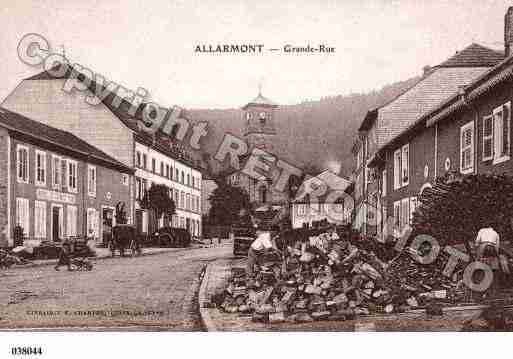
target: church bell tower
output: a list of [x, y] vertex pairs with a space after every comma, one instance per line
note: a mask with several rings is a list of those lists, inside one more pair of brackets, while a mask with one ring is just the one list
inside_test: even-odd
[[243, 113], [245, 124], [243, 133], [246, 141], [250, 148], [256, 147], [271, 153], [273, 152], [273, 144], [275, 140], [276, 130], [274, 123], [275, 110], [279, 106], [262, 95], [260, 86], [258, 96], [243, 107]]

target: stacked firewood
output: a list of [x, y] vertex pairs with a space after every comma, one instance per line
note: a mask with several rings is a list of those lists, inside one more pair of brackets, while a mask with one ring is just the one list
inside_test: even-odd
[[462, 177], [453, 173], [449, 173], [443, 177], [438, 178], [432, 188], [425, 189], [419, 197], [420, 204], [413, 216], [413, 224], [414, 232], [432, 235], [441, 245], [467, 243], [474, 240], [480, 228], [491, 226], [497, 231], [502, 238], [507, 238], [511, 233], [509, 221], [513, 216], [513, 179], [505, 175], [493, 175], [489, 174], [469, 175]]
[[[342, 320], [375, 313], [394, 313], [423, 307], [434, 301], [454, 303], [460, 299], [458, 281], [442, 277], [443, 266], [439, 263], [422, 268], [406, 251], [389, 262], [382, 261], [373, 251], [359, 247], [357, 242], [350, 243], [348, 239], [330, 240], [326, 234], [321, 234], [304, 241], [299, 241], [287, 247], [285, 258], [274, 256], [263, 261], [255, 279], [248, 281], [243, 268], [234, 268], [228, 285], [222, 294], [213, 299], [222, 310], [231, 313], [251, 314], [254, 321], [276, 322], [287, 321], [300, 322], [325, 319]], [[372, 247], [385, 251], [378, 243]]]

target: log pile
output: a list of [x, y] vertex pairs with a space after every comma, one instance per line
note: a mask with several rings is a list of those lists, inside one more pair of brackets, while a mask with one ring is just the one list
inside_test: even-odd
[[410, 309], [422, 308], [435, 301], [447, 303], [454, 303], [461, 299], [461, 292], [458, 281], [441, 277], [442, 266], [439, 262], [422, 268], [405, 252], [386, 263], [378, 257], [375, 252], [359, 247], [357, 243], [351, 244], [347, 238], [331, 240], [328, 234], [321, 234], [306, 241], [299, 241], [292, 245], [288, 246], [283, 260], [277, 256], [264, 260], [254, 280], [248, 281], [244, 268], [233, 268], [231, 278], [225, 291], [213, 300], [225, 312], [252, 315], [253, 320], [274, 323], [286, 321], [299, 322], [330, 319], [335, 320], [351, 319], [359, 315], [403, 312]]
[[437, 179], [433, 187], [425, 190], [419, 197], [419, 205], [413, 216], [413, 225], [414, 233], [428, 234], [437, 239], [441, 245], [455, 244], [472, 242], [480, 228], [493, 226], [502, 238], [508, 238], [511, 234], [509, 220], [513, 215], [513, 179], [506, 175], [497, 175], [485, 174], [461, 176], [454, 173], [449, 173]]

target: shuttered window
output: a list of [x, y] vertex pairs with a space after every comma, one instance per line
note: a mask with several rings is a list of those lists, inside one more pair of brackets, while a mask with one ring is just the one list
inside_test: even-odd
[[399, 189], [401, 186], [401, 181], [400, 177], [401, 169], [401, 149], [394, 151], [394, 189]]
[[394, 205], [394, 225], [398, 227], [400, 226], [401, 210], [401, 203], [400, 201], [396, 201], [393, 205]]
[[18, 182], [27, 183], [28, 183], [29, 169], [28, 164], [29, 162], [28, 147], [20, 145], [18, 145], [17, 148], [17, 176]]
[[53, 156], [52, 159], [53, 159], [52, 168], [52, 178], [53, 188], [56, 189], [60, 189], [62, 173], [61, 175], [61, 158], [57, 156]]
[[474, 122], [469, 122], [469, 123], [461, 127], [460, 132], [460, 170], [462, 174], [472, 173], [474, 168]]
[[94, 197], [96, 196], [97, 178], [97, 171], [95, 166], [89, 165], [88, 166], [88, 195]]
[[401, 204], [400, 223], [400, 227], [401, 229], [405, 227], [409, 223], [410, 213], [409, 198], [405, 198], [401, 200]]
[[401, 182], [402, 186], [405, 186], [409, 184], [409, 144], [407, 144], [402, 147], [401, 169], [402, 176], [401, 178]]
[[511, 106], [510, 102], [509, 102], [493, 110], [493, 120], [494, 124], [493, 137], [494, 146], [493, 161], [494, 164], [502, 162], [510, 158], [510, 134]]
[[39, 186], [45, 186], [46, 184], [46, 153], [42, 151], [36, 150], [36, 164], [35, 162], [36, 168], [36, 172], [35, 170], [36, 178], [35, 183]]
[[482, 160], [484, 161], [493, 159], [493, 129], [494, 125], [492, 116], [485, 116], [483, 119], [483, 147]]
[[382, 196], [386, 196], [387, 194], [387, 171], [385, 168], [382, 172]]
[[417, 197], [410, 197], [409, 212], [409, 223], [411, 226], [413, 219], [413, 215], [416, 209], [418, 204], [417, 199]]

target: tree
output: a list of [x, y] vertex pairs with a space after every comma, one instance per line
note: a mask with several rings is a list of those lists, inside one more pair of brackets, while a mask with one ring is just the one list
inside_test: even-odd
[[209, 223], [213, 225], [231, 225], [238, 221], [241, 210], [250, 211], [250, 201], [249, 196], [244, 189], [229, 184], [223, 180], [216, 181], [218, 186], [212, 193], [209, 198], [211, 205], [209, 213]]
[[118, 202], [116, 205], [116, 223], [119, 224], [127, 224], [128, 222], [127, 214], [125, 208], [125, 203], [123, 202]]
[[145, 193], [141, 201], [141, 207], [145, 209], [150, 209], [154, 212], [158, 221], [165, 213], [169, 216], [175, 215], [175, 204], [173, 200], [170, 196], [169, 189], [165, 185], [153, 183], [149, 189]]

